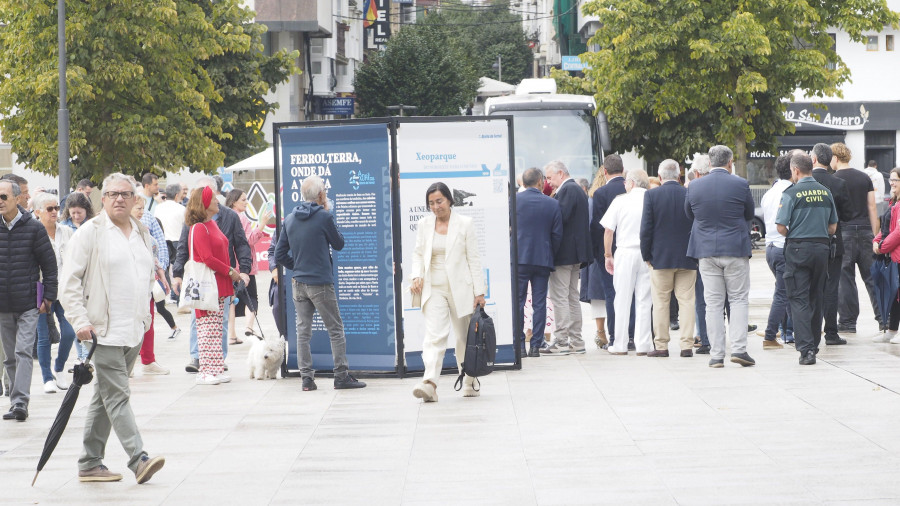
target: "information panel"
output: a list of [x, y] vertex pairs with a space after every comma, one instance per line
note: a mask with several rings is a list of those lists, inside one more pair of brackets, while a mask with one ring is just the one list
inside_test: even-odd
[[[399, 168], [399, 185], [402, 256], [402, 266], [411, 266], [418, 221], [431, 212], [427, 207], [425, 192], [432, 183], [443, 181], [450, 189], [453, 196], [452, 212], [471, 217], [476, 228], [481, 262], [487, 284], [486, 311], [494, 321], [498, 344], [497, 363], [513, 363], [515, 359], [512, 344], [513, 329], [510, 230], [510, 145], [508, 121], [504, 119], [482, 121], [460, 121], [437, 123], [399, 123], [397, 128], [397, 160]], [[421, 355], [425, 326], [421, 311], [412, 307], [410, 294], [407, 288], [402, 293], [404, 348], [407, 371], [424, 370]], [[443, 367], [456, 367], [455, 342], [451, 335]], [[410, 283], [409, 273], [404, 272], [404, 287]]]
[[[278, 130], [280, 146], [281, 217], [291, 212], [301, 201], [301, 184], [306, 177], [315, 174], [323, 178], [338, 228], [346, 240], [342, 251], [334, 251], [332, 259], [336, 293], [347, 342], [347, 354], [351, 369], [391, 371], [397, 368], [397, 351], [395, 333], [393, 263], [391, 226], [390, 179], [390, 141], [387, 123], [316, 127], [282, 128]], [[311, 343], [313, 367], [318, 370], [329, 370], [334, 367], [328, 333], [316, 312]], [[296, 318], [290, 283], [284, 283], [289, 350], [287, 364], [289, 369], [298, 369]], [[286, 271], [286, 279], [291, 279], [293, 273]]]

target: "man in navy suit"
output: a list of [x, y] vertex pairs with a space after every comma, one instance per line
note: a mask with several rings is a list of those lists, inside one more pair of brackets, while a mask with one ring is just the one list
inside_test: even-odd
[[[603, 168], [607, 178], [606, 183], [595, 191], [592, 200], [592, 220], [590, 227], [593, 257], [599, 265], [603, 266], [605, 262], [605, 255], [604, 238], [605, 230], [600, 221], [608, 209], [613, 199], [622, 194], [626, 193], [623, 162], [618, 154], [611, 154], [604, 159]], [[605, 296], [607, 315], [606, 321], [611, 345], [614, 341], [615, 331], [615, 311], [614, 307], [615, 293], [613, 282], [613, 276], [601, 267], [600, 271], [600, 280]], [[634, 336], [634, 321], [632, 316], [629, 326], [629, 335]], [[615, 245], [614, 241], [613, 251], [609, 253], [614, 253]]]
[[697, 270], [697, 261], [686, 256], [692, 223], [683, 211], [687, 190], [678, 183], [680, 169], [676, 160], [668, 159], [659, 164], [658, 173], [662, 185], [645, 193], [640, 235], [640, 247], [642, 258], [651, 268], [650, 277], [653, 306], [653, 321], [656, 349], [647, 356], [668, 357], [669, 331], [669, 304], [673, 291], [678, 301], [680, 320], [681, 340], [680, 345], [682, 357], [693, 357], [693, 335], [695, 315], [695, 286]]
[[516, 327], [517, 345], [524, 349], [525, 343], [524, 328], [524, 309], [529, 282], [532, 288], [532, 337], [527, 357], [539, 357], [544, 343], [544, 332], [546, 321], [546, 302], [549, 278], [554, 268], [554, 258], [559, 249], [563, 233], [562, 218], [559, 203], [553, 198], [543, 195], [541, 191], [544, 181], [543, 175], [538, 168], [532, 168], [525, 171], [522, 177], [522, 182], [525, 190], [516, 195], [517, 220], [518, 296]]
[[545, 168], [546, 177], [550, 184], [556, 191], [556, 199], [559, 204], [562, 220], [563, 233], [560, 247], [554, 259], [555, 269], [549, 279], [549, 296], [554, 305], [556, 329], [554, 339], [551, 345], [540, 349], [540, 354], [553, 355], [566, 355], [570, 353], [585, 354], [585, 346], [582, 337], [582, 319], [579, 295], [579, 271], [592, 260], [588, 203], [587, 196], [582, 188], [569, 174], [565, 165], [559, 161], [551, 161]]
[[751, 247], [748, 222], [753, 218], [755, 206], [747, 180], [730, 174], [733, 164], [733, 153], [727, 146], [717, 145], [709, 149], [711, 169], [708, 175], [693, 181], [688, 187], [684, 207], [687, 217], [693, 220], [687, 255], [699, 260], [699, 272], [703, 279], [707, 328], [711, 349], [709, 366], [715, 368], [724, 367], [725, 346], [724, 305], [727, 296], [731, 310], [728, 333], [732, 344], [731, 361], [744, 366], [753, 366], [755, 362], [746, 351], [749, 302], [749, 262]]

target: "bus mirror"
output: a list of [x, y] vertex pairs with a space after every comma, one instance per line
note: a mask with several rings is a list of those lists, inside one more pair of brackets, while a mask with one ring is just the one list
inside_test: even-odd
[[596, 115], [598, 140], [602, 151], [612, 151], [611, 142], [607, 118], [604, 112], [598, 111]]

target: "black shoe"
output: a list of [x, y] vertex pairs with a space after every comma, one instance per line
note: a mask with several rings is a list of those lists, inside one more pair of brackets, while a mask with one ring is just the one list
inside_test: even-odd
[[681, 350], [680, 355], [682, 357], [692, 357], [693, 355], [693, 353], [691, 349], [684, 349], [686, 350]]
[[712, 368], [723, 368], [724, 366], [724, 359], [710, 359], [709, 363], [709, 367]]
[[635, 345], [633, 341], [629, 341], [627, 349], [629, 350], [627, 351], [636, 351], [636, 349]]
[[528, 357], [529, 355], [526, 349], [524, 347], [520, 349], [520, 357]]
[[696, 350], [696, 354], [701, 355], [706, 355], [710, 354], [710, 346], [706, 345], [702, 345]]
[[758, 327], [757, 326], [757, 325], [752, 324], [748, 324], [748, 333], [756, 331]]
[[[855, 334], [856, 332], [856, 327], [854, 326], [842, 324], [838, 324], [838, 332], [843, 333], [850, 333]], [[878, 325], [881, 326], [881, 324]]]
[[737, 363], [744, 367], [747, 367], [755, 365], [755, 360], [750, 357], [748, 353], [744, 352], [745, 353], [732, 354], [731, 358], [731, 362]]
[[302, 377], [302, 391], [313, 391], [317, 389], [317, 385], [312, 377]]
[[348, 374], [342, 379], [334, 378], [334, 389], [358, 389], [366, 387], [366, 383], [358, 380], [350, 375]]
[[3, 415], [2, 418], [5, 420], [10, 420], [25, 421], [28, 416], [27, 407], [23, 404], [16, 404], [10, 408], [9, 412]]
[[675, 331], [680, 330], [680, 326], [677, 320], [672, 322], [670, 322], [670, 330]]
[[846, 340], [838, 336], [833, 336], [831, 337], [827, 337], [826, 336], [825, 341], [827, 345], [843, 345], [848, 344]]
[[814, 365], [816, 362], [816, 356], [814, 351], [809, 351], [800, 357], [799, 362], [800, 365]]
[[529, 352], [528, 355], [529, 358], [539, 358], [540, 356], [539, 348], [537, 347], [532, 347]]
[[199, 371], [199, 359], [192, 359], [189, 363], [189, 364], [185, 366], [185, 371], [189, 373], [198, 373]]

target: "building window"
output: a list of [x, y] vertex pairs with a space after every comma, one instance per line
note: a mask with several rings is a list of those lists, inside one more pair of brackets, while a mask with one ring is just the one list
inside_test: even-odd
[[[831, 37], [832, 41], [831, 50], [835, 52], [836, 54], [836, 34], [834, 33], [827, 34]], [[835, 70], [836, 68], [836, 64], [834, 61], [830, 61], [826, 64], [826, 68], [829, 70]]]
[[322, 72], [322, 63], [319, 61], [313, 61], [312, 64], [312, 73], [315, 75], [320, 75]]
[[878, 40], [878, 36], [876, 35], [874, 36], [868, 36], [867, 39], [867, 45], [866, 47], [867, 51], [878, 51], [878, 47], [879, 45]]
[[894, 51], [894, 36], [892, 35], [886, 35], [885, 38], [885, 50], [888, 51]]

